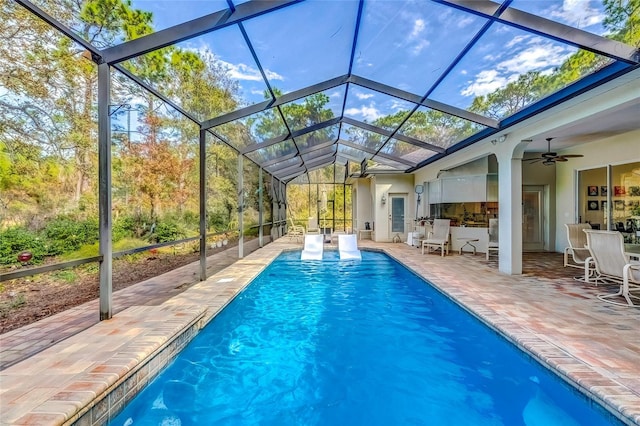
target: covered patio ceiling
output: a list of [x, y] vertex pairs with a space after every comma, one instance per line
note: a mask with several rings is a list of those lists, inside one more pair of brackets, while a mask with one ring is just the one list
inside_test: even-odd
[[[491, 135], [503, 132], [510, 126], [638, 67], [639, 59], [637, 48], [606, 37], [601, 2], [582, 2], [583, 10], [569, 10], [562, 0], [449, 1], [435, 0], [248, 1], [230, 0], [155, 2], [132, 0], [132, 7], [153, 12], [154, 32], [130, 41], [114, 40], [103, 46], [65, 25], [65, 17], [49, 15], [46, 0], [16, 0], [85, 47], [96, 63], [107, 63], [172, 106], [208, 132], [286, 183], [309, 181], [309, 172], [335, 164], [348, 175], [351, 162], [365, 167], [367, 172], [410, 172]], [[168, 46], [212, 54], [236, 88], [237, 102], [210, 117], [172, 98], [150, 79], [136, 73], [136, 62]], [[578, 69], [543, 89], [535, 85], [542, 76], [552, 78], [571, 56], [592, 55], [591, 66]], [[513, 97], [518, 103], [497, 103], [491, 108], [482, 107], [491, 97], [527, 89]], [[196, 96], [197, 88], [183, 88]]]

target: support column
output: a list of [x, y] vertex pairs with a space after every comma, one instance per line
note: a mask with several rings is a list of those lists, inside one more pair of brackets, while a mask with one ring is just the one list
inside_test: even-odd
[[238, 154], [238, 173], [237, 188], [238, 218], [239, 238], [238, 243], [238, 254], [239, 258], [243, 258], [243, 222], [244, 200], [243, 175], [243, 156], [240, 154]]
[[259, 171], [259, 186], [258, 190], [259, 204], [258, 218], [259, 232], [259, 247], [263, 248], [263, 212], [264, 208], [263, 203], [263, 170], [260, 166]]
[[207, 217], [206, 206], [207, 202], [206, 195], [207, 182], [206, 169], [206, 131], [201, 128], [199, 139], [199, 209], [200, 221], [199, 227], [200, 237], [200, 257], [199, 259], [200, 281], [206, 280], [207, 252], [207, 243], [206, 239], [207, 227]]
[[110, 319], [112, 315], [112, 255], [113, 251], [112, 240], [112, 192], [111, 147], [110, 104], [110, 67], [107, 63], [98, 64], [98, 146], [99, 210], [99, 253], [101, 257], [99, 272], [99, 292], [100, 320]]
[[512, 275], [522, 274], [522, 256], [523, 252], [522, 219], [522, 156], [525, 148], [529, 141], [522, 141], [514, 145], [503, 145], [496, 152], [498, 163], [499, 197], [499, 270], [504, 273]]

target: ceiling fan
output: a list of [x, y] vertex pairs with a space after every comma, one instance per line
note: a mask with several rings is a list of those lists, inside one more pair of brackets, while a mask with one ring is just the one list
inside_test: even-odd
[[548, 146], [548, 150], [539, 157], [524, 160], [526, 161], [530, 161], [530, 163], [542, 162], [543, 165], [552, 165], [558, 162], [566, 162], [570, 158], [576, 158], [583, 157], [583, 155], [577, 154], [571, 154], [559, 155], [555, 152], [552, 152], [550, 146], [551, 140], [555, 139], [551, 137], [546, 139]]

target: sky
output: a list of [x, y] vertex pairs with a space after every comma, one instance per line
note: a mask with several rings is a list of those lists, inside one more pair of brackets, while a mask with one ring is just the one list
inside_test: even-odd
[[[470, 43], [486, 22], [484, 18], [424, 0], [366, 0], [362, 15], [351, 73], [422, 96], [428, 93], [429, 98], [464, 109], [468, 108], [475, 97], [488, 94], [532, 70], [549, 73], [575, 51], [573, 47], [499, 23], [493, 24], [453, 69], [448, 69], [461, 50]], [[355, 0], [324, 0], [303, 2], [244, 22], [244, 27], [271, 86], [286, 93], [348, 73], [358, 5]], [[178, 44], [183, 48], [198, 51], [210, 51], [227, 66], [230, 76], [238, 82], [244, 103], [248, 105], [264, 100], [265, 83], [238, 26], [231, 26]], [[586, 0], [513, 0], [511, 7], [591, 32], [603, 35], [601, 1]], [[203, 1], [133, 0], [133, 7], [153, 11], [156, 31], [226, 7], [226, 1]], [[346, 100], [346, 115], [356, 119], [371, 122], [380, 117], [411, 107], [409, 103], [363, 88], [355, 88], [352, 84]], [[344, 98], [344, 88], [326, 91], [332, 101], [331, 107], [340, 109]], [[434, 90], [429, 91], [446, 70], [447, 75]]]

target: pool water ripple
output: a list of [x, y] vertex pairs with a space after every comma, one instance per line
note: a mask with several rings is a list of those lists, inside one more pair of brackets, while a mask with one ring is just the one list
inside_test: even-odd
[[339, 261], [336, 252], [326, 252], [324, 261], [300, 262], [300, 252], [284, 253], [203, 330], [173, 363], [110, 423], [115, 425], [406, 425], [468, 424], [473, 425], [591, 425], [618, 424], [615, 419], [523, 354], [423, 281], [384, 254], [363, 251], [363, 261]]

